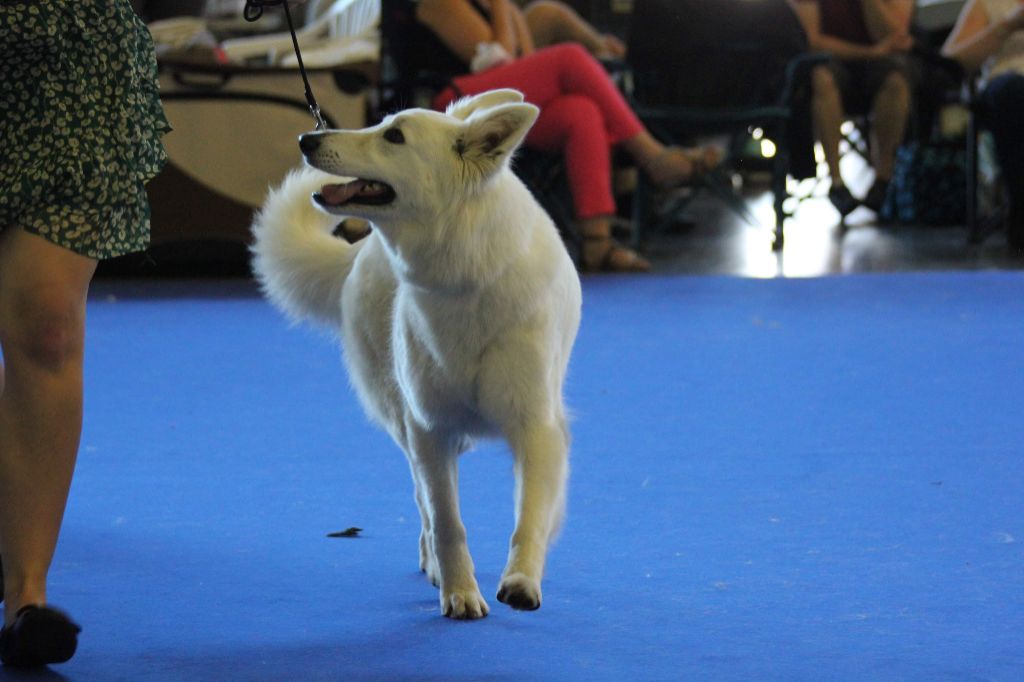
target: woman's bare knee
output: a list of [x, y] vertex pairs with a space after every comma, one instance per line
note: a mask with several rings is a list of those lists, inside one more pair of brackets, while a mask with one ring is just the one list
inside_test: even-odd
[[34, 235], [15, 229], [9, 229], [0, 234], [0, 339], [7, 368], [7, 378], [10, 383], [19, 363], [26, 362], [43, 371], [60, 371], [69, 361], [80, 358], [84, 340], [85, 306], [89, 283], [96, 268], [96, 261], [63, 248]]
[[5, 303], [4, 309], [7, 314], [1, 337], [6, 361], [9, 366], [21, 360], [47, 372], [59, 372], [70, 362], [80, 360], [84, 342], [84, 327], [85, 317], [84, 302], [76, 292], [56, 286], [37, 291], [15, 293]]
[[564, 6], [545, 0], [537, 0], [528, 5], [524, 10], [524, 14], [532, 35], [538, 46], [547, 46], [567, 39], [565, 28], [567, 24], [567, 18]]
[[827, 66], [817, 66], [812, 71], [811, 78], [813, 91], [820, 96], [838, 96], [838, 87], [833, 72]]
[[524, 9], [525, 14], [546, 20], [558, 20], [564, 18], [567, 13], [567, 7], [559, 3], [548, 0], [535, 0], [527, 5]]
[[890, 106], [897, 105], [901, 109], [905, 109], [909, 108], [910, 93], [910, 86], [905, 76], [899, 72], [891, 72], [883, 82], [875, 98], [875, 102], [887, 102]]

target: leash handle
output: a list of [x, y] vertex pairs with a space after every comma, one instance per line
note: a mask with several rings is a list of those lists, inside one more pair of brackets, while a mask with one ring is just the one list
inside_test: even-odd
[[315, 123], [315, 130], [325, 130], [327, 126], [311, 88], [303, 61], [287, 0], [247, 0], [242, 14], [246, 21], [254, 22], [262, 17], [265, 6], [283, 5], [287, 24], [296, 56], [300, 74], [304, 84], [306, 101]]

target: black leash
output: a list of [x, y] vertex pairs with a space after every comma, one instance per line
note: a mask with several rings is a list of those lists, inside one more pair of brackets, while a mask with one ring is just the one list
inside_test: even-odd
[[306, 100], [317, 130], [325, 130], [327, 126], [312, 91], [303, 62], [297, 38], [287, 0], [247, 0], [242, 14], [247, 21], [253, 22], [261, 18], [265, 7], [270, 6], [283, 5], [285, 16], [295, 52], [300, 73], [304, 84]]

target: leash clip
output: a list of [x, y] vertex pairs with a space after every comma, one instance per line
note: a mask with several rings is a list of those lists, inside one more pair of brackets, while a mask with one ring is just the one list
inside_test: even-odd
[[322, 131], [327, 130], [328, 127], [326, 122], [321, 113], [319, 106], [315, 103], [310, 105], [310, 111], [315, 122], [315, 131]]

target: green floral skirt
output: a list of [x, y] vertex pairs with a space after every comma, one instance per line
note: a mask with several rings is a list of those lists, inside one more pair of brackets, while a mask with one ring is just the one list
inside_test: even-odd
[[145, 249], [149, 242], [149, 207], [144, 186], [167, 162], [160, 136], [171, 129], [161, 107], [152, 39], [145, 25], [133, 12], [127, 0], [30, 0], [22, 2], [0, 2], [0, 229], [22, 228], [83, 255], [103, 259]]

